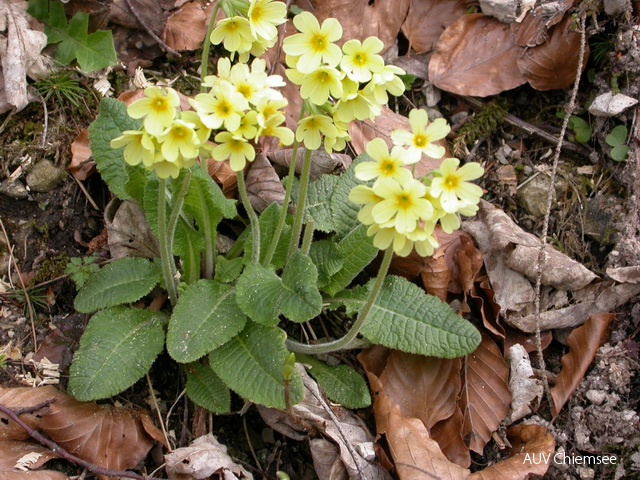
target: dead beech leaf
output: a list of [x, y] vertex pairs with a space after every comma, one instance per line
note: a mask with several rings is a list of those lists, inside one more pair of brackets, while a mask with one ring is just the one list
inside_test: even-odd
[[468, 468], [471, 464], [471, 457], [469, 448], [464, 442], [462, 434], [462, 429], [464, 418], [463, 414], [459, 406], [456, 406], [454, 414], [450, 417], [437, 423], [430, 431], [431, 436], [438, 444], [440, 448], [447, 458], [454, 463], [464, 468]]
[[215, 474], [219, 475], [226, 480], [253, 479], [252, 475], [241, 466], [233, 461], [227, 452], [227, 447], [219, 443], [211, 433], [194, 440], [189, 446], [177, 449], [165, 455], [166, 470], [171, 479], [176, 476], [185, 475], [193, 479], [205, 479]]
[[0, 478], [8, 471], [13, 470], [17, 462], [26, 455], [33, 453], [37, 454], [32, 462], [26, 466], [31, 470], [37, 469], [53, 458], [58, 458], [58, 455], [41, 445], [34, 442], [10, 440], [0, 440]]
[[104, 213], [105, 225], [108, 232], [108, 242], [111, 258], [115, 259], [129, 257], [155, 258], [159, 256], [159, 247], [141, 206], [136, 202], [127, 200], [123, 201], [115, 198], [106, 207]]
[[521, 23], [514, 22], [510, 26], [516, 37], [516, 44], [522, 47], [535, 47], [547, 41], [548, 37], [548, 30], [562, 20], [565, 14], [574, 4], [574, 0], [559, 0], [552, 3], [540, 4], [527, 14]]
[[617, 282], [624, 283], [631, 283], [636, 284], [640, 283], [640, 266], [632, 266], [628, 267], [606, 268], [606, 273], [608, 277]]
[[[136, 10], [138, 14], [146, 24], [156, 35], [161, 36], [162, 34], [165, 22], [169, 14], [167, 10], [173, 6], [172, 2], [153, 0], [131, 0], [131, 4]], [[110, 4], [109, 22], [126, 27], [129, 29], [143, 29], [135, 16], [131, 14], [131, 10], [129, 9], [125, 0], [115, 0]]]
[[[34, 407], [48, 401], [57, 401], [63, 394], [53, 386], [43, 386], [45, 387], [33, 388], [24, 387], [16, 388], [0, 388], [0, 402], [3, 406], [12, 410], [26, 409]], [[0, 412], [0, 440], [24, 440], [29, 438], [29, 434], [3, 414]], [[20, 416], [20, 419], [32, 428], [37, 429], [43, 414], [43, 410], [39, 410], [32, 413], [27, 413]]]
[[567, 339], [567, 345], [570, 351], [561, 358], [562, 368], [556, 379], [556, 384], [551, 390], [551, 395], [553, 399], [552, 414], [554, 418], [558, 415], [562, 407], [577, 387], [594, 359], [598, 348], [608, 339], [608, 327], [615, 317], [615, 314], [598, 314], [590, 316], [584, 325], [573, 330]]
[[402, 32], [407, 38], [412, 49], [419, 54], [430, 52], [444, 30], [451, 24], [459, 18], [466, 14], [468, 8], [464, 0], [411, 0], [407, 16], [405, 21], [402, 25]]
[[45, 470], [36, 470], [38, 471], [22, 472], [11, 471], [5, 472], [0, 472], [0, 478], [3, 480], [68, 480], [69, 478], [67, 475], [60, 472]]
[[[349, 155], [338, 153], [328, 153], [323, 149], [319, 149], [311, 152], [311, 160], [310, 179], [316, 179], [325, 174], [341, 174], [348, 168], [352, 160]], [[293, 151], [292, 149], [279, 149], [267, 155], [267, 158], [277, 165], [284, 167], [288, 170], [291, 162]], [[300, 147], [297, 152], [295, 170], [297, 174], [301, 173], [306, 150]]]
[[220, 186], [226, 198], [235, 198], [237, 190], [237, 178], [236, 173], [232, 171], [228, 163], [229, 162], [219, 162], [212, 158], [207, 160], [207, 172]]
[[[533, 88], [542, 91], [558, 89], [564, 89], [570, 87], [575, 80], [578, 66], [581, 37], [580, 33], [575, 30], [575, 22], [571, 16], [566, 16], [551, 32], [547, 41], [533, 48], [527, 48], [517, 61], [519, 70]], [[584, 61], [581, 68], [584, 70], [589, 53], [588, 43], [586, 43]]]
[[500, 93], [526, 83], [526, 78], [518, 71], [517, 62], [521, 49], [516, 45], [509, 26], [492, 17], [482, 14], [472, 14], [462, 16], [444, 31], [437, 42], [429, 64], [429, 80], [440, 89], [456, 94], [483, 97]]
[[148, 414], [143, 411], [96, 404], [92, 402], [80, 402], [62, 392], [47, 409], [38, 425], [40, 431], [66, 450], [91, 463], [113, 470], [126, 470], [134, 467], [144, 458], [155, 443], [142, 426], [140, 418]]
[[527, 455], [537, 458], [552, 458], [555, 448], [555, 442], [552, 435], [548, 432], [546, 428], [538, 425], [530, 425], [520, 424], [510, 428], [507, 432], [508, 437], [512, 445], [512, 455], [508, 458], [469, 476], [467, 480], [526, 480], [534, 476], [543, 477], [546, 473], [550, 463], [541, 462], [537, 465], [526, 461]]
[[544, 388], [540, 379], [534, 378], [534, 374], [529, 355], [524, 346], [519, 344], [511, 346], [508, 353], [508, 357], [510, 361], [510, 371], [509, 388], [512, 394], [512, 398], [509, 415], [506, 421], [507, 424], [511, 424], [535, 411], [544, 393]]
[[367, 0], [313, 0], [317, 10], [314, 13], [320, 22], [329, 17], [338, 18], [343, 28], [343, 41], [354, 39], [363, 40], [370, 36], [377, 36], [385, 45], [384, 51], [396, 43], [397, 36], [406, 17], [409, 7], [409, 0], [378, 0], [374, 2]]
[[483, 335], [481, 343], [475, 351], [467, 356], [463, 368], [464, 375], [463, 390], [461, 397], [461, 408], [464, 414], [463, 435], [470, 449], [481, 455], [485, 445], [507, 414], [512, 397], [508, 387], [509, 369], [504, 360], [498, 347], [487, 335]]
[[71, 145], [72, 158], [68, 168], [69, 170], [78, 180], [83, 181], [87, 179], [91, 174], [95, 172], [96, 166], [95, 162], [91, 160], [92, 154], [89, 142], [88, 129], [82, 129]]
[[274, 203], [283, 204], [285, 195], [284, 188], [277, 173], [265, 156], [261, 154], [257, 154], [255, 159], [250, 165], [249, 169], [246, 174], [246, 186], [250, 202], [254, 209], [258, 212], [264, 211], [270, 204]]
[[206, 21], [207, 19], [201, 5], [197, 2], [189, 2], [173, 13], [168, 17], [163, 34], [163, 39], [168, 46], [176, 51], [195, 50], [199, 48], [204, 38], [207, 31]]

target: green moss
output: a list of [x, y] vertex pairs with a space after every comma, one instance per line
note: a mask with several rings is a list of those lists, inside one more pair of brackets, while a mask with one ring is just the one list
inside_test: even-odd
[[458, 134], [453, 144], [453, 152], [455, 156], [460, 156], [465, 155], [465, 148], [470, 146], [480, 139], [496, 131], [503, 121], [508, 112], [504, 100], [500, 99], [495, 99], [485, 105], [483, 109], [479, 112], [459, 129]]

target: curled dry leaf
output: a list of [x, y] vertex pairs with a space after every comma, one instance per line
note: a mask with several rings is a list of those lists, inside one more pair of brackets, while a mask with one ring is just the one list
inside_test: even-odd
[[29, 24], [30, 17], [26, 12], [28, 2], [2, 1], [0, 5], [0, 56], [2, 69], [0, 73], [0, 114], [14, 109], [20, 111], [29, 103], [26, 76], [36, 79], [44, 77], [47, 72], [44, 59], [40, 53], [47, 43], [47, 37], [43, 32], [32, 29]]
[[443, 31], [451, 24], [461, 17], [466, 14], [468, 8], [464, 0], [411, 0], [406, 20], [402, 25], [402, 32], [407, 38], [412, 49], [419, 54], [431, 51]]
[[629, 267], [607, 268], [606, 273], [611, 279], [617, 282], [624, 283], [631, 283], [636, 284], [640, 283], [640, 266], [633, 266]]
[[[388, 472], [379, 465], [373, 458], [369, 458], [366, 454], [373, 441], [373, 437], [360, 417], [353, 412], [340, 406], [328, 404], [315, 381], [307, 374], [302, 365], [298, 364], [297, 368], [305, 387], [305, 396], [301, 402], [293, 406], [294, 419], [285, 412], [257, 405], [258, 410], [262, 417], [269, 426], [280, 433], [295, 439], [303, 439], [307, 437], [299, 432], [306, 432], [315, 437], [321, 435], [335, 443], [338, 447], [340, 459], [350, 478], [361, 478], [369, 480], [391, 480]], [[322, 444], [317, 444], [324, 450], [326, 446]], [[335, 465], [331, 469], [339, 469]]]
[[285, 193], [279, 177], [271, 164], [264, 155], [258, 154], [253, 162], [252, 162], [246, 175], [246, 185], [250, 203], [257, 212], [262, 212], [273, 202], [283, 205]]
[[166, 469], [168, 475], [172, 478], [185, 475], [193, 479], [205, 479], [215, 474], [226, 480], [254, 479], [252, 475], [241, 466], [234, 462], [227, 452], [226, 446], [220, 444], [211, 433], [205, 436], [197, 438], [187, 447], [179, 448], [165, 455]]
[[471, 14], [462, 16], [444, 31], [437, 42], [429, 64], [429, 80], [440, 89], [457, 94], [483, 97], [496, 94], [522, 85], [528, 80], [518, 71], [517, 60], [522, 50], [515, 44], [513, 36], [508, 26], [494, 18], [483, 14]]
[[129, 200], [121, 201], [115, 197], [106, 207], [104, 213], [105, 224], [108, 232], [108, 242], [111, 258], [116, 259], [128, 257], [136, 257], [155, 258], [159, 257], [159, 248], [142, 208], [138, 203]]
[[33, 442], [12, 440], [0, 440], [0, 478], [8, 471], [13, 470], [19, 460], [30, 454], [35, 454], [32, 461], [24, 465], [31, 471], [40, 467], [50, 460], [59, 457], [55, 453], [39, 444]]
[[511, 424], [536, 410], [544, 392], [544, 388], [540, 380], [535, 378], [529, 355], [525, 347], [519, 344], [515, 344], [509, 349], [510, 371], [509, 388], [512, 394], [512, 399], [509, 413], [506, 423]]
[[385, 47], [383, 51], [395, 44], [399, 31], [406, 18], [409, 7], [410, 0], [377, 1], [373, 2], [369, 0], [313, 0], [316, 7], [315, 14], [320, 22], [329, 17], [338, 18], [343, 28], [343, 41], [354, 39], [363, 40], [370, 36], [376, 36], [384, 43]]
[[[342, 173], [348, 168], [352, 161], [349, 155], [338, 153], [328, 153], [323, 149], [319, 149], [311, 152], [311, 160], [310, 179], [318, 179], [323, 174], [338, 174]], [[292, 149], [280, 149], [267, 155], [267, 158], [277, 165], [288, 168], [291, 162], [293, 151]], [[298, 174], [301, 172], [306, 150], [300, 147], [297, 152], [295, 170]]]
[[463, 435], [471, 450], [477, 453], [482, 454], [485, 445], [507, 414], [512, 397], [508, 387], [509, 369], [504, 360], [498, 347], [487, 335], [483, 335], [481, 343], [475, 351], [466, 357], [463, 369], [464, 374], [463, 391], [461, 398], [461, 408], [464, 414]]
[[13, 471], [5, 472], [1, 472], [2, 480], [67, 480], [70, 478], [65, 474], [59, 472], [44, 470], [43, 471], [17, 472]]
[[549, 462], [534, 463], [525, 461], [526, 458], [550, 458], [554, 455], [555, 443], [553, 437], [546, 428], [538, 425], [528, 425], [520, 424], [511, 428], [506, 432], [512, 446], [512, 455], [508, 458], [493, 465], [479, 472], [469, 475], [468, 480], [526, 480], [534, 476], [544, 476], [548, 470]]
[[[48, 401], [57, 401], [63, 394], [53, 386], [46, 386], [38, 388], [0, 388], [0, 402], [3, 406], [12, 410], [27, 409], [44, 403]], [[29, 438], [29, 434], [3, 414], [0, 412], [0, 440], [24, 440]], [[20, 416], [21, 420], [27, 424], [30, 428], [37, 428], [42, 416], [43, 412], [40, 410], [32, 413], [27, 413]]]
[[[524, 50], [522, 55], [518, 58], [517, 63], [519, 70], [533, 88], [543, 91], [568, 88], [575, 80], [578, 67], [581, 36], [579, 32], [575, 31], [575, 20], [570, 16], [566, 16], [559, 24], [554, 27], [547, 41], [533, 48], [528, 48]], [[585, 56], [582, 65], [582, 71], [586, 66], [586, 60], [589, 54], [588, 43], [585, 43]]]
[[96, 166], [95, 162], [91, 160], [92, 154], [89, 142], [88, 129], [82, 129], [71, 145], [72, 158], [68, 168], [70, 172], [79, 180], [82, 181], [86, 180], [89, 176], [95, 172]]
[[234, 198], [237, 191], [237, 180], [236, 173], [232, 171], [228, 163], [229, 162], [218, 162], [212, 158], [207, 160], [207, 172], [220, 186], [226, 198]]
[[556, 384], [551, 390], [551, 395], [553, 399], [552, 412], [553, 417], [557, 416], [563, 406], [579, 384], [593, 360], [599, 347], [608, 339], [608, 326], [616, 316], [613, 314], [591, 315], [584, 325], [573, 330], [567, 339], [567, 345], [571, 350], [561, 358], [562, 368], [556, 379]]
[[199, 48], [204, 38], [207, 31], [207, 18], [201, 6], [198, 2], [190, 2], [180, 8], [169, 16], [166, 23], [163, 34], [163, 39], [168, 46], [176, 51], [195, 50]]

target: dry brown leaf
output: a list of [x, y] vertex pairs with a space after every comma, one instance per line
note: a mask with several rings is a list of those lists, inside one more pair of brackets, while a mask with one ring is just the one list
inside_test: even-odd
[[573, 330], [567, 339], [567, 345], [570, 351], [561, 358], [562, 368], [556, 379], [556, 384], [551, 390], [551, 395], [553, 399], [552, 414], [555, 419], [562, 407], [577, 387], [595, 357], [597, 350], [608, 339], [608, 327], [615, 317], [615, 314], [597, 314], [590, 316], [584, 325]]
[[397, 36], [406, 17], [409, 7], [409, 0], [378, 0], [374, 2], [367, 0], [315, 0], [316, 11], [314, 13], [320, 22], [329, 17], [338, 18], [343, 28], [343, 41], [354, 39], [363, 40], [370, 36], [376, 36], [384, 43], [385, 47], [384, 51], [396, 43]]
[[406, 20], [402, 26], [402, 32], [407, 38], [412, 49], [419, 54], [432, 51], [433, 47], [444, 30], [451, 24], [466, 13], [468, 8], [464, 0], [411, 0]]
[[461, 17], [444, 31], [436, 44], [434, 53], [429, 63], [429, 80], [440, 89], [457, 94], [483, 97], [500, 93], [526, 83], [526, 78], [520, 74], [516, 62], [522, 50], [515, 44], [513, 35], [508, 26], [494, 18], [483, 14], [470, 14]]
[[168, 18], [165, 26], [162, 38], [169, 47], [177, 51], [194, 50], [199, 48], [204, 38], [207, 31], [207, 18], [201, 6], [198, 2], [189, 2], [173, 13]]
[[257, 154], [255, 160], [250, 165], [249, 169], [246, 174], [246, 186], [250, 202], [254, 209], [258, 212], [264, 211], [270, 204], [274, 203], [283, 204], [285, 195], [284, 188], [278, 175], [271, 164], [263, 154]]
[[[0, 388], [0, 404], [9, 409], [14, 410], [29, 408], [42, 404], [47, 401], [58, 400], [63, 394], [53, 386], [46, 386], [38, 388]], [[0, 413], [0, 440], [25, 440], [30, 436], [20, 427], [10, 420], [4, 414]], [[20, 416], [20, 419], [32, 428], [37, 428], [44, 411], [40, 410], [33, 413], [28, 413]]]
[[[575, 20], [570, 16], [566, 16], [559, 24], [554, 27], [547, 41], [533, 48], [526, 48], [517, 61], [519, 70], [533, 88], [542, 91], [558, 89], [564, 89], [570, 87], [575, 80], [578, 66], [581, 37], [580, 33], [575, 30]], [[589, 53], [588, 43], [587, 42], [582, 69], [584, 70]]]
[[539, 378], [535, 378], [529, 355], [524, 345], [516, 344], [510, 347], [508, 354], [508, 358], [510, 362], [510, 369], [509, 388], [512, 394], [512, 398], [509, 415], [505, 422], [507, 424], [511, 424], [535, 411], [536, 411], [544, 392], [544, 388], [542, 382]]
[[165, 455], [166, 469], [167, 473], [171, 478], [184, 475], [192, 479], [205, 479], [215, 474], [226, 480], [253, 479], [252, 475], [241, 466], [233, 461], [227, 452], [227, 447], [219, 443], [212, 433], [202, 437], [197, 438], [187, 447], [177, 449]]
[[19, 472], [12, 471], [10, 472], [0, 472], [0, 479], [3, 480], [69, 480], [69, 477], [65, 474], [58, 472], [46, 470], [41, 471]]
[[10, 440], [0, 440], [0, 477], [2, 477], [6, 471], [11, 471], [20, 459], [29, 454], [35, 454], [33, 462], [29, 462], [27, 466], [30, 470], [36, 469], [40, 467], [50, 460], [59, 457], [55, 453], [39, 444], [33, 442]]
[[464, 374], [463, 391], [461, 398], [461, 408], [464, 414], [463, 435], [471, 450], [481, 455], [486, 443], [508, 413], [512, 397], [508, 387], [509, 369], [505, 362], [497, 345], [485, 334], [478, 348], [466, 357], [463, 369]]
[[90, 147], [89, 140], [88, 129], [82, 129], [71, 145], [72, 158], [68, 168], [71, 173], [79, 180], [82, 181], [86, 180], [89, 176], [95, 172], [96, 168], [95, 162], [91, 160], [92, 154]]
[[575, 0], [559, 0], [552, 3], [540, 4], [526, 15], [524, 19], [521, 23], [514, 22], [510, 25], [515, 36], [517, 45], [524, 47], [535, 47], [542, 44], [548, 40], [548, 29], [561, 21], [568, 9], [573, 6]]
[[349, 480], [348, 474], [339, 456], [339, 448], [334, 444], [322, 438], [310, 439], [310, 448], [313, 460], [314, 470], [319, 480]]
[[[310, 179], [316, 179], [325, 174], [341, 174], [348, 168], [352, 161], [349, 155], [338, 153], [328, 153], [323, 149], [319, 149], [311, 152], [311, 160]], [[284, 167], [288, 170], [290, 165], [293, 152], [293, 149], [279, 149], [267, 155], [267, 158], [277, 165]], [[306, 150], [302, 147], [297, 150], [295, 171], [299, 174], [301, 172]]]
[[553, 437], [544, 427], [537, 425], [528, 425], [520, 424], [509, 429], [507, 433], [512, 446], [512, 456], [491, 466], [469, 476], [467, 480], [526, 480], [534, 476], [544, 476], [550, 464], [544, 462], [537, 465], [526, 461], [527, 455], [531, 458], [534, 454], [536, 459], [543, 455], [547, 458], [551, 458], [554, 454], [555, 444]]
[[159, 247], [156, 239], [152, 232], [143, 210], [141, 206], [136, 202], [128, 200], [121, 201], [115, 197], [106, 207], [104, 213], [105, 225], [108, 232], [108, 242], [111, 258], [115, 259], [131, 257], [157, 258], [159, 254]]
[[59, 394], [55, 402], [48, 407], [38, 425], [38, 429], [63, 448], [84, 460], [107, 469], [116, 470], [126, 470], [134, 467], [144, 458], [155, 443], [142, 426], [140, 418], [148, 414], [142, 411], [97, 404], [90, 402], [80, 402], [65, 394]]
[[47, 37], [43, 32], [32, 29], [29, 24], [30, 18], [26, 12], [27, 8], [27, 2], [3, 1], [0, 5], [0, 58], [2, 70], [0, 74], [0, 114], [14, 109], [20, 112], [29, 102], [27, 91], [27, 76], [37, 79], [46, 75], [47, 71], [45, 67], [44, 60], [40, 53], [47, 43]]
[[[146, 24], [156, 35], [161, 36], [164, 29], [165, 22], [169, 14], [167, 10], [173, 6], [171, 1], [166, 0], [130, 0], [133, 7]], [[123, 26], [129, 29], [143, 29], [136, 18], [131, 11], [124, 0], [114, 0], [111, 4], [109, 15], [109, 22], [115, 24]]]
[[606, 273], [611, 279], [617, 282], [624, 283], [631, 283], [636, 284], [640, 283], [640, 266], [632, 266], [628, 267], [606, 268]]
[[464, 468], [468, 468], [471, 464], [471, 457], [469, 448], [464, 442], [462, 434], [462, 429], [464, 418], [463, 413], [457, 405], [454, 414], [450, 417], [436, 424], [430, 431], [431, 436], [438, 444], [440, 448], [447, 458], [454, 463]]
[[207, 172], [221, 187], [222, 191], [226, 198], [235, 198], [237, 190], [237, 178], [236, 173], [231, 170], [228, 162], [219, 162], [212, 158], [207, 160]]

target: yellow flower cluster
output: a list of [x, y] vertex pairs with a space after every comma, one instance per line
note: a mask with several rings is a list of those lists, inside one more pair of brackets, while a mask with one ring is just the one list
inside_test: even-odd
[[222, 43], [225, 49], [233, 53], [238, 53], [241, 62], [246, 62], [250, 56], [259, 57], [276, 44], [278, 32], [277, 26], [286, 22], [287, 8], [284, 2], [271, 0], [251, 0], [246, 11], [243, 4], [232, 5], [235, 2], [226, 2], [235, 12], [244, 14], [231, 16], [218, 22], [210, 37], [211, 43], [216, 45]]
[[350, 201], [363, 206], [358, 214], [358, 219], [369, 228], [367, 232], [376, 247], [385, 250], [391, 246], [396, 254], [406, 257], [414, 248], [420, 256], [431, 256], [438, 244], [433, 234], [438, 222], [446, 233], [450, 233], [460, 227], [459, 215], [474, 216], [483, 190], [471, 181], [481, 177], [485, 170], [477, 163], [469, 163], [459, 168], [459, 160], [455, 158], [444, 158], [439, 168], [420, 179], [416, 179], [408, 167], [419, 160], [423, 152], [437, 158], [444, 156], [445, 150], [432, 142], [444, 138], [450, 128], [442, 118], [429, 124], [425, 111], [415, 109], [409, 115], [412, 132], [400, 131], [393, 132], [392, 139], [395, 145], [389, 150], [385, 141], [378, 138], [367, 143], [366, 152], [372, 160], [358, 164], [355, 169], [355, 176], [362, 181], [374, 180], [373, 185], [359, 185], [353, 188], [349, 196]]
[[301, 96], [315, 112], [300, 122], [296, 134], [297, 140], [303, 142], [308, 149], [318, 149], [324, 136], [324, 147], [328, 152], [342, 150], [349, 139], [347, 131], [348, 123], [354, 120], [374, 119], [381, 111], [383, 105], [387, 103], [389, 94], [400, 96], [405, 90], [404, 84], [399, 76], [405, 73], [401, 68], [385, 64], [380, 54], [384, 45], [377, 37], [370, 37], [362, 41], [349, 39], [341, 48], [335, 43], [342, 38], [342, 28], [338, 20], [329, 17], [320, 24], [313, 14], [303, 11], [292, 20], [299, 33], [284, 38], [283, 47], [289, 69], [285, 72], [289, 80], [300, 87]]
[[123, 155], [126, 162], [134, 166], [142, 163], [147, 169], [155, 171], [159, 178], [178, 177], [181, 169], [191, 167], [209, 137], [211, 130], [202, 123], [194, 111], [179, 111], [180, 99], [177, 92], [171, 88], [151, 86], [145, 89], [143, 98], [132, 103], [126, 110], [131, 118], [144, 118], [142, 129], [125, 131], [122, 135], [112, 140], [110, 144], [112, 148], [125, 147]]

